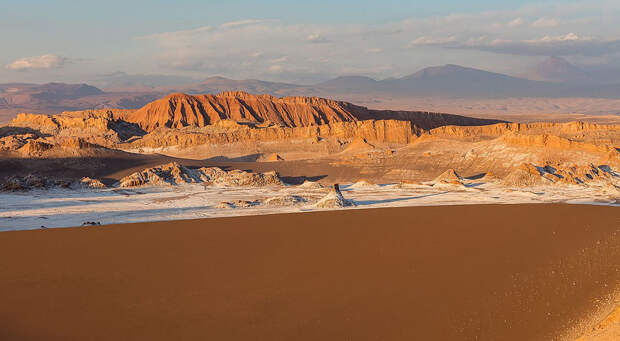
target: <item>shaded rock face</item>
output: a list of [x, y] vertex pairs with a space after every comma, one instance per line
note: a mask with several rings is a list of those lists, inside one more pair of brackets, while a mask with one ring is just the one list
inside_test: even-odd
[[258, 173], [252, 173], [239, 170], [226, 171], [216, 167], [195, 169], [190, 169], [175, 162], [164, 165], [150, 168], [134, 173], [121, 179], [119, 185], [121, 187], [133, 187], [147, 185], [175, 185], [193, 183], [201, 183], [207, 185], [240, 186], [260, 187], [271, 185], [284, 185], [276, 172]]
[[16, 191], [27, 191], [35, 189], [65, 188], [71, 187], [71, 182], [66, 180], [46, 177], [34, 174], [30, 174], [25, 176], [12, 176], [5, 179], [0, 183], [0, 191], [7, 191], [11, 192]]
[[44, 152], [53, 148], [53, 145], [39, 140], [28, 140], [25, 144], [18, 149], [19, 153], [24, 156], [28, 157], [38, 155]]
[[92, 142], [104, 145], [108, 144], [121, 142], [135, 136], [140, 136], [144, 135], [144, 131], [135, 124], [127, 122], [122, 119], [127, 113], [121, 110], [97, 110], [93, 111], [70, 112], [56, 115], [28, 114], [20, 114], [9, 123], [9, 127], [24, 128], [29, 128], [42, 134], [71, 137], [71, 136], [88, 138]]

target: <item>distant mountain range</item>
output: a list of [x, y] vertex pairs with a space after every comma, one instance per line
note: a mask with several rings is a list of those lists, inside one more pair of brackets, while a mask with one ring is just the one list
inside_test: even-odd
[[6, 120], [6, 118], [20, 112], [45, 113], [56, 113], [64, 111], [107, 108], [106, 107], [126, 109], [138, 108], [164, 95], [157, 91], [145, 92], [107, 92], [93, 86], [85, 84], [75, 84], [53, 83], [42, 84], [9, 83], [0, 85], [0, 121]]
[[426, 68], [406, 77], [377, 80], [362, 76], [341, 76], [312, 86], [257, 80], [234, 80], [221, 77], [212, 77], [196, 83], [192, 79], [170, 76], [132, 76], [124, 74], [109, 75], [105, 91], [91, 85], [54, 83], [42, 84], [26, 84], [20, 83], [0, 84], [0, 114], [11, 115], [20, 112], [52, 113], [72, 110], [95, 109], [107, 107], [126, 109], [139, 108], [152, 101], [172, 93], [211, 94], [227, 91], [245, 91], [251, 93], [262, 93], [278, 96], [317, 96], [357, 102], [360, 98], [412, 98], [424, 97], [486, 99], [529, 97], [561, 98], [578, 97], [620, 99], [620, 78], [614, 79], [611, 75], [604, 78], [599, 75], [600, 71], [585, 71], [562, 59], [553, 57], [534, 67], [527, 78], [523, 78], [455, 65], [448, 65]]
[[360, 95], [364, 94], [403, 97], [491, 98], [522, 97], [575, 97], [620, 98], [620, 77], [615, 83], [604, 79], [600, 82], [593, 81], [597, 76], [582, 70], [560, 58], [550, 58], [534, 68], [530, 75], [532, 79], [511, 76], [452, 64], [434, 67], [429, 67], [407, 76], [382, 80], [377, 80], [362, 76], [342, 76], [311, 86], [306, 86], [284, 83], [255, 80], [233, 80], [221, 77], [212, 77], [198, 83], [169, 87], [160, 87], [156, 89], [163, 92], [182, 92], [191, 94], [214, 93], [230, 90], [257, 93], [265, 93], [282, 96], [293, 95], [305, 95], [335, 97], [353, 94]]
[[550, 57], [533, 67], [526, 73], [522, 77], [534, 80], [583, 86], [584, 84], [593, 85], [607, 85], [620, 83], [620, 69], [611, 67], [579, 67], [570, 63], [565, 59], [558, 57]]

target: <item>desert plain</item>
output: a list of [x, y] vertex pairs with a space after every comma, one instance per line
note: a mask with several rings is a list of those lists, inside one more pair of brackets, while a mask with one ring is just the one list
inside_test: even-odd
[[96, 109], [47, 114], [20, 113], [0, 128], [0, 298], [0, 338], [11, 340], [305, 339], [562, 340], [613, 340], [618, 338], [620, 191], [620, 125], [606, 116], [599, 120], [541, 119], [519, 122], [484, 116], [475, 117], [431, 112], [371, 109], [347, 102], [317, 97], [281, 97], [237, 91], [206, 95], [170, 94], [136, 109]]

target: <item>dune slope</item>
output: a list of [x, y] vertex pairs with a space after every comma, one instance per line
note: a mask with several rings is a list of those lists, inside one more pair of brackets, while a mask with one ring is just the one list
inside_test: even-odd
[[171, 340], [213, 339], [218, 340], [316, 340], [320, 339], [391, 340], [550, 340], [565, 336], [573, 340], [586, 326], [579, 322], [607, 305], [609, 297], [620, 282], [617, 266], [620, 262], [618, 209], [610, 207], [556, 205], [474, 206], [398, 208], [200, 220], [39, 231], [5, 232], [0, 237], [0, 340]]

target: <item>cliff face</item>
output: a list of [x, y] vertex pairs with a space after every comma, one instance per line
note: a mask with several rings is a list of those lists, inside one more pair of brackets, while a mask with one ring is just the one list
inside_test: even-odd
[[462, 138], [480, 139], [485, 138], [496, 138], [508, 133], [533, 134], [545, 134], [558, 136], [578, 141], [604, 142], [614, 145], [620, 143], [620, 125], [611, 125], [586, 123], [575, 121], [576, 122], [560, 123], [543, 122], [537, 123], [503, 123], [490, 125], [470, 126], [463, 126], [447, 125], [430, 130], [428, 133], [433, 136], [443, 137]]
[[30, 114], [24, 113], [20, 114], [8, 124], [12, 127], [32, 129], [41, 134], [58, 136], [73, 137], [81, 137], [98, 144], [107, 145], [120, 142], [131, 137], [145, 134], [137, 125], [125, 121], [121, 118], [126, 116], [128, 112], [121, 110], [100, 110], [96, 111], [69, 112], [56, 115]]
[[369, 110], [365, 116], [361, 115], [359, 117], [368, 117], [364, 119], [389, 120], [398, 120], [411, 122], [418, 132], [425, 131], [448, 125], [455, 126], [484, 126], [507, 122], [499, 120], [485, 119], [449, 114], [428, 112], [406, 111], [376, 110]]
[[207, 126], [225, 119], [259, 124], [263, 123], [289, 127], [311, 126], [344, 121], [354, 121], [358, 119], [353, 113], [356, 107], [347, 103], [312, 97], [292, 97], [278, 98], [268, 95], [252, 95], [242, 92], [224, 92], [218, 95], [201, 95], [193, 96], [182, 94], [173, 94], [149, 104], [128, 116], [126, 120], [137, 124], [146, 131], [151, 131], [159, 127], [178, 128], [188, 126]]
[[388, 111], [372, 110], [345, 102], [313, 97], [287, 97], [279, 98], [268, 95], [254, 95], [243, 92], [224, 92], [218, 95], [201, 95], [193, 96], [182, 94], [173, 94], [151, 103], [127, 116], [126, 120], [137, 124], [146, 131], [151, 131], [159, 127], [178, 128], [189, 126], [201, 127], [211, 125], [223, 120], [231, 120], [256, 124], [273, 125], [288, 127], [300, 127], [315, 126], [340, 122], [350, 122], [364, 120], [398, 120], [411, 122], [418, 129], [429, 129], [448, 124], [455, 125], [476, 125], [497, 123], [502, 121], [478, 119], [455, 115], [420, 112]]
[[[501, 122], [496, 120], [487, 120], [454, 115], [423, 112], [385, 111], [372, 110], [345, 102], [313, 97], [289, 97], [279, 98], [268, 95], [254, 95], [243, 92], [224, 92], [218, 95], [197, 95], [173, 94], [150, 103], [139, 110], [97, 110], [65, 113], [56, 115], [19, 114], [9, 126], [34, 129], [40, 133], [52, 135], [79, 136], [101, 145], [122, 142], [133, 137], [161, 128], [208, 127], [237, 122], [237, 126], [249, 126], [257, 128], [272, 127], [284, 128], [283, 134], [289, 134], [285, 128], [317, 127], [333, 125], [337, 123], [375, 120], [380, 121], [398, 121], [408, 124], [413, 134], [419, 135], [427, 130], [446, 125], [483, 125]], [[259, 131], [258, 136], [275, 134], [271, 131]], [[296, 131], [293, 135], [300, 133]]]
[[505, 144], [529, 147], [568, 150], [575, 150], [596, 153], [604, 153], [617, 154], [618, 152], [614, 147], [603, 145], [598, 145], [591, 143], [575, 141], [560, 137], [551, 135], [527, 135], [512, 133], [508, 133], [500, 137]]
[[315, 144], [322, 139], [331, 138], [335, 144], [313, 149], [332, 153], [341, 151], [342, 141], [360, 139], [369, 143], [407, 144], [428, 139], [438, 142], [434, 148], [443, 146], [448, 139], [458, 148], [463, 141], [476, 142], [485, 140], [492, 144], [517, 148], [538, 155], [545, 151], [555, 159], [566, 150], [589, 154], [596, 162], [619, 163], [620, 125], [602, 125], [577, 122], [516, 124], [437, 113], [372, 110], [344, 102], [312, 97], [290, 97], [278, 98], [267, 95], [253, 95], [242, 92], [225, 92], [218, 95], [206, 95], [194, 96], [174, 94], [134, 111], [98, 110], [48, 115], [21, 114], [6, 127], [0, 127], [0, 151], [40, 157], [59, 155], [95, 154], [103, 152], [103, 148], [127, 150], [154, 149], [173, 146], [183, 148], [204, 145], [225, 147], [229, 143], [243, 142], [249, 145], [261, 142], [283, 142], [287, 151], [288, 141], [299, 140], [299, 147], [304, 143]]
[[359, 137], [371, 141], [406, 144], [412, 141], [417, 136], [412, 132], [411, 122], [390, 120], [382, 121], [367, 120], [366, 121], [339, 122], [317, 126], [287, 128], [289, 127], [280, 127], [254, 128], [244, 126], [240, 126], [223, 128], [219, 125], [212, 127], [206, 127], [199, 129], [192, 128], [180, 129], [158, 129], [131, 143], [129, 148], [141, 148], [145, 147], [154, 148], [172, 146], [187, 147], [208, 144], [222, 144], [240, 142], [257, 142], [280, 141], [299, 139], [313, 139], [329, 137], [348, 139]]

